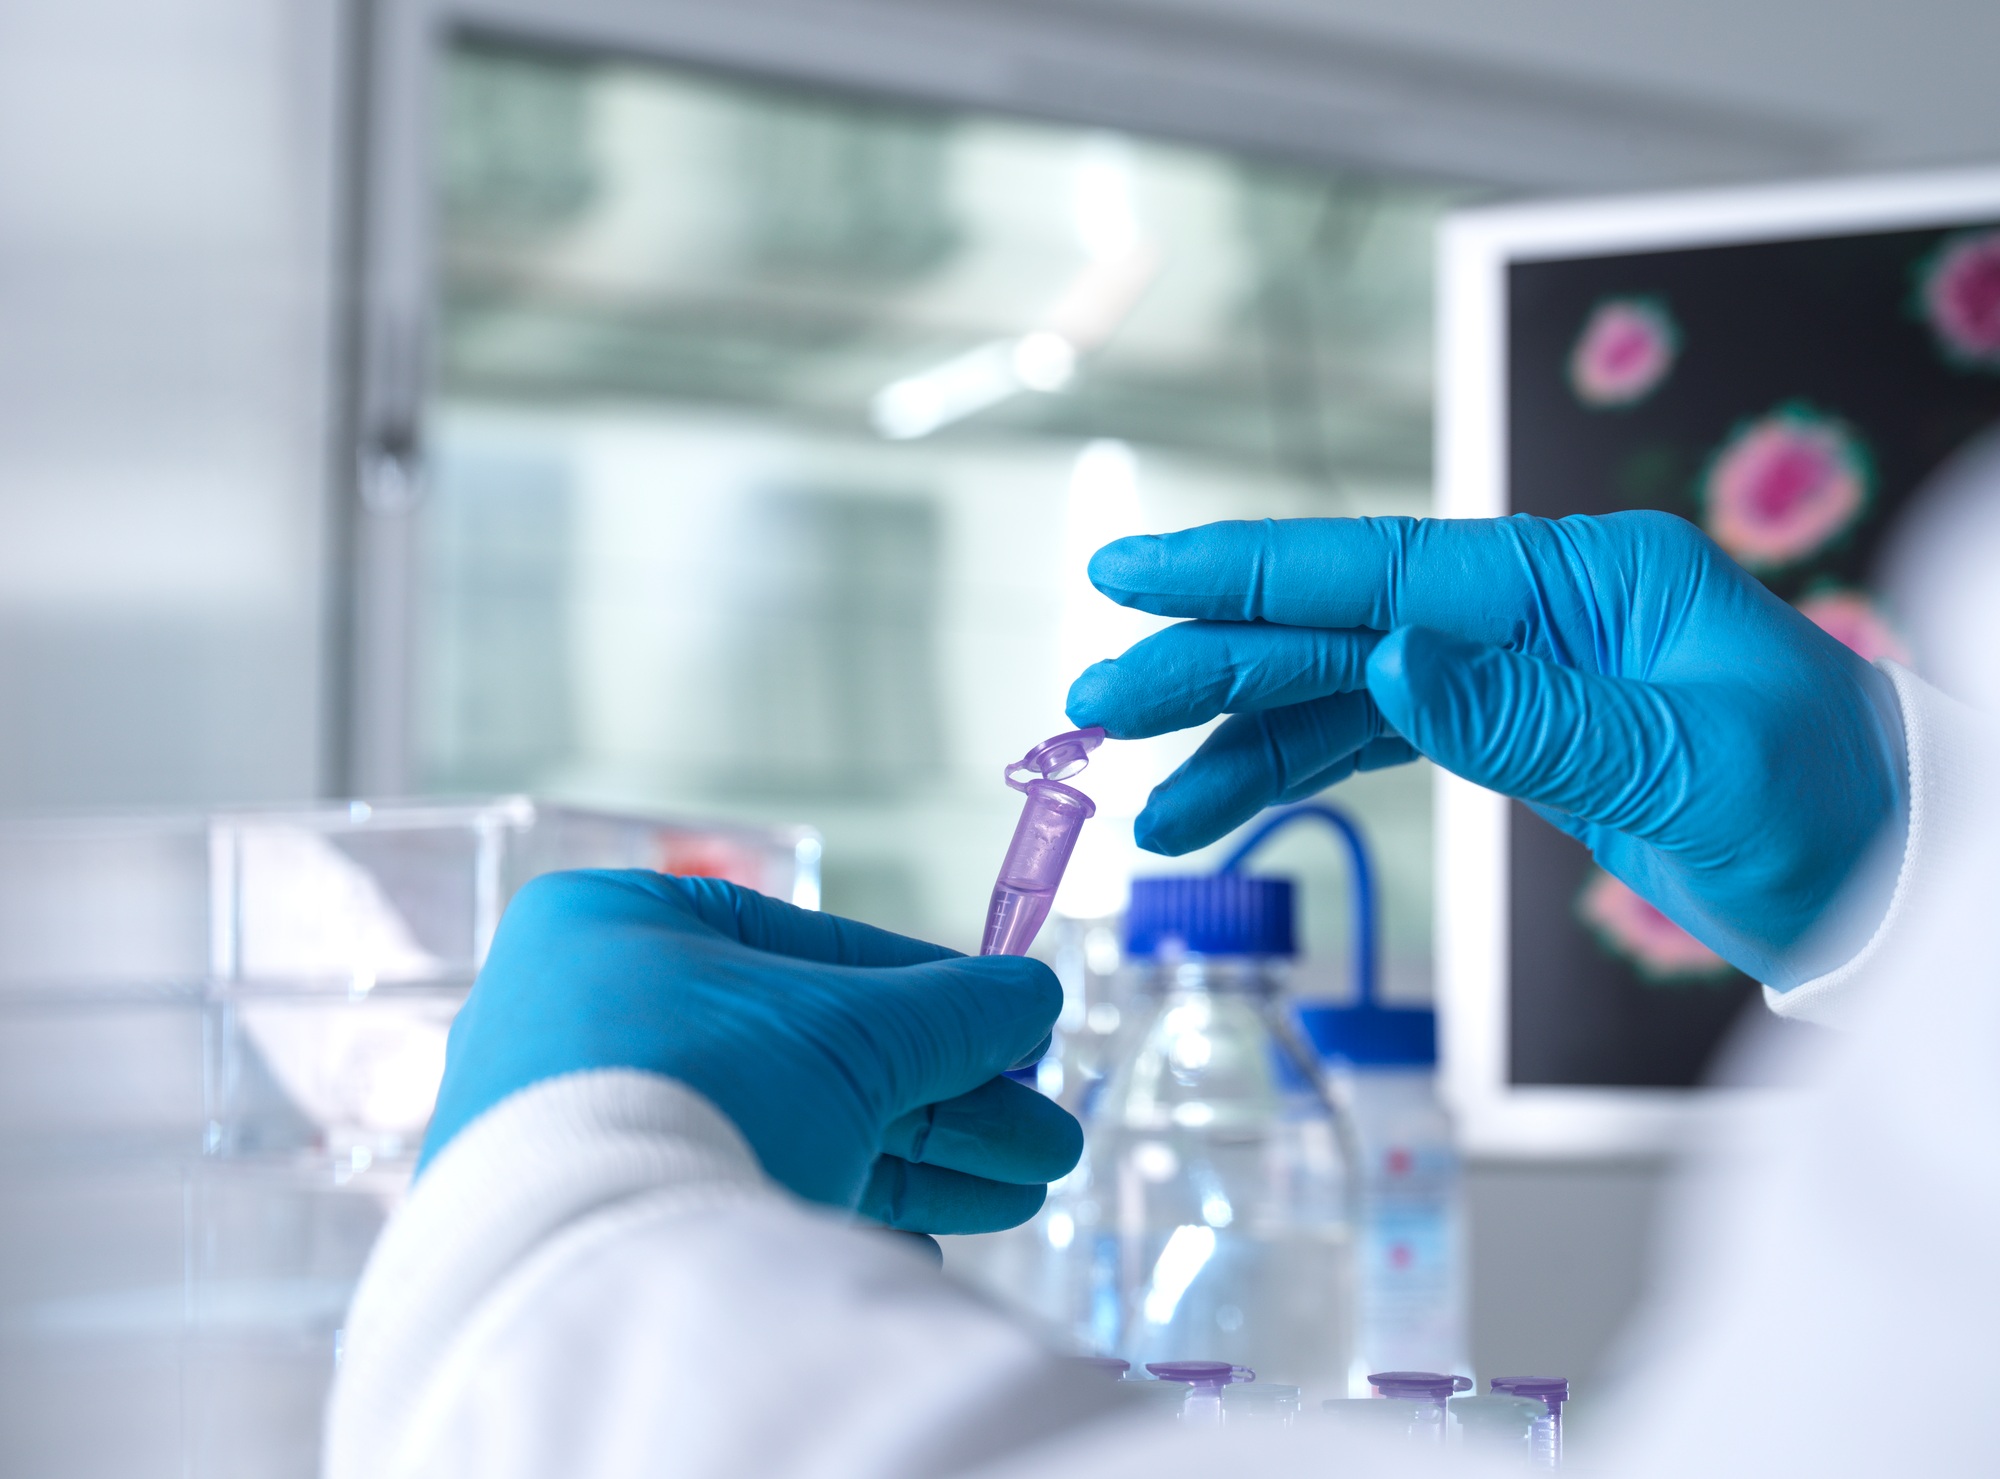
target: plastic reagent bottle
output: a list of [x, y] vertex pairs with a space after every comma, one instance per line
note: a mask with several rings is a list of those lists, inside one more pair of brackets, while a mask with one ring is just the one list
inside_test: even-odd
[[1328, 1072], [1337, 1103], [1349, 1111], [1359, 1149], [1360, 1218], [1356, 1246], [1356, 1332], [1348, 1392], [1365, 1396], [1369, 1370], [1467, 1370], [1461, 1172], [1453, 1125], [1437, 1094], [1437, 1014], [1428, 1007], [1385, 1006], [1380, 999], [1377, 897], [1372, 859], [1361, 828], [1337, 808], [1316, 802], [1273, 813], [1242, 842], [1222, 867], [1232, 872], [1277, 831], [1303, 819], [1328, 824], [1346, 846], [1350, 862], [1354, 1000], [1349, 1006], [1301, 1008], [1300, 1021]]
[[1090, 1339], [1138, 1362], [1158, 1363], [1213, 1355], [1322, 1394], [1345, 1390], [1351, 1316], [1352, 1151], [1346, 1127], [1280, 998], [1278, 969], [1295, 952], [1291, 882], [1232, 874], [1135, 879], [1127, 919], [1127, 955], [1142, 969], [1106, 1082], [1088, 1118], [1085, 1166], [1063, 1201], [1087, 1275], [1078, 1314], [1091, 1323]]
[[1533, 1460], [1538, 1467], [1558, 1468], [1562, 1461], [1562, 1409], [1569, 1396], [1568, 1378], [1550, 1377], [1495, 1377], [1488, 1382], [1491, 1393], [1534, 1399], [1544, 1404], [1545, 1415], [1537, 1421], [1532, 1438]]
[[1061, 782], [1081, 772], [1107, 734], [1101, 727], [1066, 732], [1045, 741], [1004, 771], [1006, 783], [1027, 796], [991, 896], [980, 954], [1025, 955], [1047, 917], [1083, 823], [1095, 814], [1095, 804], [1086, 795]]

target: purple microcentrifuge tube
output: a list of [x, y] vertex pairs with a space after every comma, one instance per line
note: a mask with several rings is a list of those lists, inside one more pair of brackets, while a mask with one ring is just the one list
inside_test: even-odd
[[1081, 772], [1106, 736], [1104, 729], [1093, 727], [1060, 734], [1038, 745], [1005, 771], [1006, 783], [1027, 797], [991, 896], [980, 954], [1024, 955], [1045, 920], [1083, 823], [1095, 813], [1095, 804], [1082, 793], [1061, 782]]
[[1532, 1436], [1532, 1454], [1537, 1467], [1560, 1467], [1562, 1454], [1562, 1408], [1569, 1396], [1569, 1381], [1565, 1378], [1543, 1377], [1498, 1377], [1489, 1380], [1489, 1390], [1495, 1393], [1534, 1399], [1544, 1403], [1548, 1416], [1536, 1421]]

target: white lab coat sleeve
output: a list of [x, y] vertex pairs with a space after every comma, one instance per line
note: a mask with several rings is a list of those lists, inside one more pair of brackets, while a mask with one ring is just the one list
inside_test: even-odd
[[1894, 684], [1903, 719], [1908, 770], [1909, 818], [1903, 853], [1887, 909], [1873, 934], [1846, 964], [1784, 992], [1764, 987], [1766, 1004], [1779, 1016], [1829, 1026], [1850, 1025], [1866, 982], [1883, 976], [1878, 966], [1906, 947], [1916, 912], [1912, 902], [1939, 888], [1950, 860], [1958, 857], [1969, 818], [1985, 816], [1994, 768], [1996, 737], [1987, 720], [1893, 661], [1878, 663]]
[[965, 1472], [1101, 1413], [1108, 1399], [1047, 1356], [1026, 1332], [947, 1279], [908, 1241], [804, 1204], [767, 1181], [736, 1129], [701, 1095], [664, 1077], [614, 1070], [553, 1079], [508, 1098], [459, 1134], [419, 1180], [379, 1240], [352, 1307], [327, 1420], [325, 1478], [624, 1479], [734, 1475], [892, 1478]]
[[1992, 947], [1993, 881], [2000, 876], [2000, 811], [1979, 813], [1932, 883], [1909, 902], [1913, 915], [1897, 946], [1879, 957], [1880, 986], [1859, 997], [1850, 1030], [1808, 1038], [1774, 1031], [1746, 1048], [1745, 1080], [1786, 1083], [1710, 1122], [1660, 1241], [1670, 1256], [1655, 1276], [1646, 1312], [1628, 1337], [1621, 1393], [1598, 1408], [1596, 1429], [1610, 1444], [1597, 1471], [1627, 1479], [1976, 1479], [2000, 1475], [2000, 1431], [1982, 1394], [2000, 1318], [2000, 1097], [2000, 964]]
[[906, 1241], [799, 1202], [766, 1180], [735, 1128], [699, 1094], [665, 1077], [605, 1070], [554, 1079], [509, 1097], [458, 1135], [418, 1182], [379, 1240], [350, 1313], [328, 1416], [323, 1479], [920, 1479], [1190, 1479], [1221, 1474], [1268, 1479], [1423, 1477], [1433, 1466], [1346, 1445], [1322, 1431], [1185, 1430], [1119, 1409], [1116, 1386], [1065, 1368], [1019, 1326], [952, 1281]]

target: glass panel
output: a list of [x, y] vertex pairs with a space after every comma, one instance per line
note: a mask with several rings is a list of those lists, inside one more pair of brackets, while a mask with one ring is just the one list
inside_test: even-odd
[[[1433, 186], [1298, 169], [1119, 135], [845, 99], [643, 65], [463, 46], [451, 61], [443, 115], [442, 335], [423, 537], [420, 751], [423, 784], [438, 791], [503, 788], [821, 828], [826, 907], [970, 948], [1019, 802], [1000, 782], [1002, 765], [1061, 728], [1068, 679], [1158, 624], [1114, 608], [1088, 588], [1084, 562], [1108, 538], [1222, 518], [1421, 511], [1428, 507], [1431, 231], [1448, 195]], [[1135, 851], [1129, 828], [1148, 788], [1193, 747], [1188, 736], [1106, 747], [1083, 783], [1100, 802], [1059, 906], [1079, 917], [1114, 912], [1132, 869], [1170, 866]], [[1385, 853], [1392, 974], [1423, 973], [1428, 952], [1428, 779], [1409, 768], [1346, 789]], [[1330, 848], [1287, 840], [1273, 863], [1333, 879]], [[1335, 890], [1307, 888], [1324, 915], [1312, 943], [1331, 954]]]

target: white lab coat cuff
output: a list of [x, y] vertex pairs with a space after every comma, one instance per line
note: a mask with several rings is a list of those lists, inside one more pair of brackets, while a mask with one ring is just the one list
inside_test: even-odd
[[741, 1133], [707, 1099], [678, 1081], [635, 1071], [607, 1069], [558, 1077], [512, 1095], [468, 1125], [425, 1170], [372, 1253], [343, 1333], [343, 1360], [330, 1401], [325, 1474], [331, 1479], [356, 1479], [394, 1472], [393, 1456], [375, 1445], [397, 1446], [417, 1421], [419, 1407], [475, 1309], [572, 1226], [642, 1197], [650, 1217], [694, 1214], [785, 1196], [762, 1172]]
[[1870, 980], [1884, 962], [1901, 954], [1912, 931], [1913, 904], [1942, 880], [1935, 877], [1960, 851], [1965, 825], [1981, 811], [1976, 800], [1989, 789], [1994, 737], [1985, 719], [1891, 660], [1877, 662], [1893, 683], [1903, 719], [1908, 769], [1909, 805], [1908, 829], [1897, 879], [1881, 923], [1861, 949], [1842, 966], [1782, 993], [1765, 985], [1765, 1002], [1778, 1016], [1828, 1026], [1846, 1025]]

